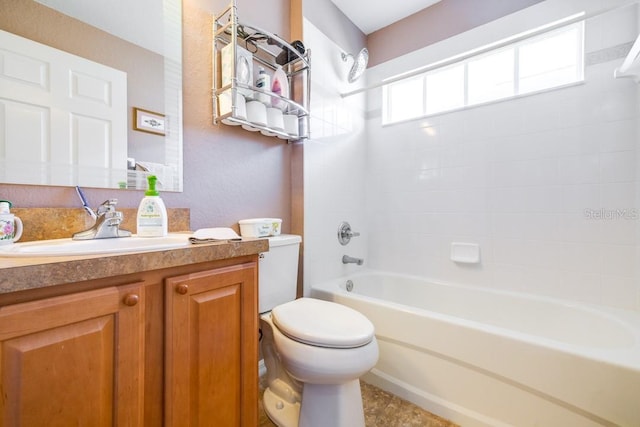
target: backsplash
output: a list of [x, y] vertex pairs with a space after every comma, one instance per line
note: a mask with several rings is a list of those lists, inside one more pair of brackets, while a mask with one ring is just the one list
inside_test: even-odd
[[[20, 242], [64, 238], [69, 238], [75, 233], [90, 228], [94, 222], [84, 209], [80, 208], [13, 208], [12, 213], [21, 218], [25, 227]], [[169, 232], [190, 231], [190, 208], [167, 208], [169, 219]], [[137, 208], [118, 208], [125, 216], [120, 228], [136, 233]]]

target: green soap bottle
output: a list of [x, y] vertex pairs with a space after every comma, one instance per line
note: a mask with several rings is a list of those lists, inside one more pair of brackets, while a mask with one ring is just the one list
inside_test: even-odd
[[157, 176], [151, 175], [148, 178], [148, 189], [145, 193], [145, 197], [140, 202], [137, 214], [137, 235], [141, 237], [160, 237], [168, 235], [168, 217], [166, 208], [156, 189]]

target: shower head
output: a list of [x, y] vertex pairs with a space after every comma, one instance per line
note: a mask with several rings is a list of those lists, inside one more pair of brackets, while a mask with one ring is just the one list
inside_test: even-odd
[[368, 52], [367, 48], [363, 48], [357, 55], [355, 58], [352, 54], [341, 53], [342, 60], [346, 62], [350, 56], [354, 61], [354, 62], [348, 74], [348, 82], [352, 83], [359, 79], [365, 70], [367, 66], [368, 60]]

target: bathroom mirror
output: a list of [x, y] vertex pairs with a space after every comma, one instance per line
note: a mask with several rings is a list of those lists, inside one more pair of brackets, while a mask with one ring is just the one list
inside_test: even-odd
[[[0, 0], [0, 62], [4, 65], [0, 70], [0, 183], [146, 189], [146, 175], [153, 174], [158, 177], [159, 187], [164, 191], [182, 191], [182, 9], [181, 0], [111, 0], [107, 2], [88, 2], [81, 0]], [[88, 99], [97, 100], [95, 108], [81, 103]], [[67, 106], [76, 100], [82, 104]], [[107, 118], [93, 114], [107, 114]]]

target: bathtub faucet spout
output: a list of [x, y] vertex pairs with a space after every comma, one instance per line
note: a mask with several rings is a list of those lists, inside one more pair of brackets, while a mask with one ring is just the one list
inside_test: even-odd
[[358, 265], [362, 265], [364, 262], [365, 261], [361, 258], [357, 258], [351, 257], [347, 255], [342, 256], [342, 260], [343, 264], [348, 264], [353, 263]]

